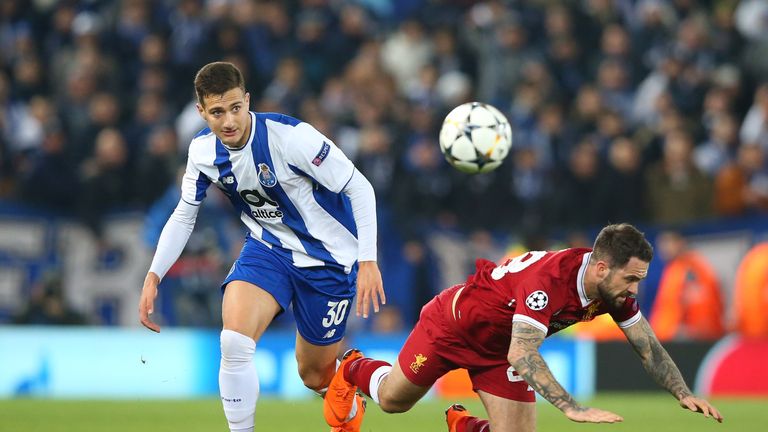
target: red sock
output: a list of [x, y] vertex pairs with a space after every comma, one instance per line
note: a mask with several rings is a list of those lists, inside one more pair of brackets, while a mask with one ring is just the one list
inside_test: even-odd
[[344, 379], [353, 384], [357, 385], [360, 390], [369, 397], [371, 397], [370, 390], [370, 382], [372, 374], [379, 368], [385, 366], [392, 367], [389, 363], [379, 360], [368, 358], [360, 358], [345, 365], [344, 375]]
[[473, 416], [468, 416], [458, 420], [456, 426], [456, 432], [490, 432], [489, 420], [483, 420]]

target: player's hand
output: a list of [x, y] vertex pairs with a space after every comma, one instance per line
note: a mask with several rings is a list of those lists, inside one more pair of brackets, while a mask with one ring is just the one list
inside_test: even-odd
[[151, 330], [158, 333], [160, 332], [160, 327], [151, 320], [150, 316], [154, 311], [154, 301], [157, 296], [158, 291], [159, 277], [154, 273], [150, 272], [145, 279], [139, 304], [139, 316], [142, 325]]
[[711, 417], [721, 423], [724, 420], [720, 412], [706, 400], [690, 395], [679, 400], [680, 406], [691, 411], [702, 413], [706, 417]]
[[386, 304], [386, 299], [383, 287], [382, 277], [376, 261], [363, 261], [359, 263], [357, 279], [357, 290], [356, 315], [364, 318], [368, 317], [371, 304], [372, 304], [374, 313], [378, 313], [380, 304], [382, 305]]
[[575, 422], [598, 423], [614, 423], [623, 421], [622, 417], [614, 413], [601, 409], [586, 407], [578, 407], [564, 410], [564, 414], [571, 420]]

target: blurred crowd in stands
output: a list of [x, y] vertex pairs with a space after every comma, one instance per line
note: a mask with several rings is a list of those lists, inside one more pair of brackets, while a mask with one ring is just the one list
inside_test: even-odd
[[[204, 124], [196, 112], [192, 82], [195, 71], [210, 60], [235, 62], [245, 73], [254, 111], [281, 111], [310, 123], [335, 141], [369, 179], [377, 192], [381, 230], [403, 240], [395, 252], [414, 265], [413, 286], [431, 286], [424, 235], [435, 229], [457, 229], [481, 237], [486, 233], [503, 233], [534, 239], [620, 221], [668, 226], [768, 211], [768, 2], [757, 0], [520, 0], [498, 1], [446, 0], [115, 0], [5, 0], [0, 3], [0, 199], [39, 208], [83, 221], [99, 239], [104, 215], [115, 210], [138, 209], [149, 213], [149, 248], [178, 197], [176, 182], [191, 138]], [[443, 160], [436, 140], [442, 119], [452, 107], [471, 99], [491, 103], [507, 115], [515, 131], [510, 158], [495, 172], [470, 177], [452, 169]], [[207, 204], [217, 219], [228, 213], [212, 194]], [[432, 295], [434, 286], [416, 294], [418, 303]]]

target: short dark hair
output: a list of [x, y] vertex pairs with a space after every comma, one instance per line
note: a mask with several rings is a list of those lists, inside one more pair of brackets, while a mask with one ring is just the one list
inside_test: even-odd
[[194, 81], [195, 90], [198, 102], [204, 106], [204, 98], [209, 95], [221, 95], [235, 88], [240, 88], [245, 92], [244, 78], [241, 72], [234, 64], [226, 62], [215, 62], [204, 65], [196, 74]]
[[630, 224], [624, 223], [620, 224], [614, 224], [605, 226], [600, 232], [594, 242], [592, 259], [603, 260], [609, 263], [610, 267], [622, 267], [626, 265], [633, 256], [645, 262], [650, 262], [653, 257], [653, 249], [643, 233]]

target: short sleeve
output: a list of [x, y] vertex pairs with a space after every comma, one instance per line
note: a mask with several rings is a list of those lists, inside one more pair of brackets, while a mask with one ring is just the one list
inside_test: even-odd
[[551, 318], [563, 306], [564, 302], [562, 298], [550, 284], [546, 284], [539, 281], [531, 281], [523, 284], [523, 288], [517, 290], [515, 301], [516, 305], [513, 317], [513, 321], [524, 322], [540, 329], [545, 333], [548, 333], [548, 329]]
[[640, 311], [639, 306], [635, 298], [629, 298], [626, 299], [622, 307], [617, 310], [610, 312], [610, 315], [620, 328], [627, 328], [639, 321], [642, 315]]
[[307, 123], [301, 123], [296, 126], [290, 142], [286, 146], [285, 157], [289, 164], [300, 170], [334, 193], [340, 193], [352, 176], [354, 169], [354, 165], [346, 156], [333, 142]]
[[181, 193], [181, 199], [192, 205], [199, 205], [205, 197], [207, 189], [211, 183], [211, 179], [202, 172], [195, 164], [191, 156], [189, 156], [187, 162], [186, 169], [182, 180]]

